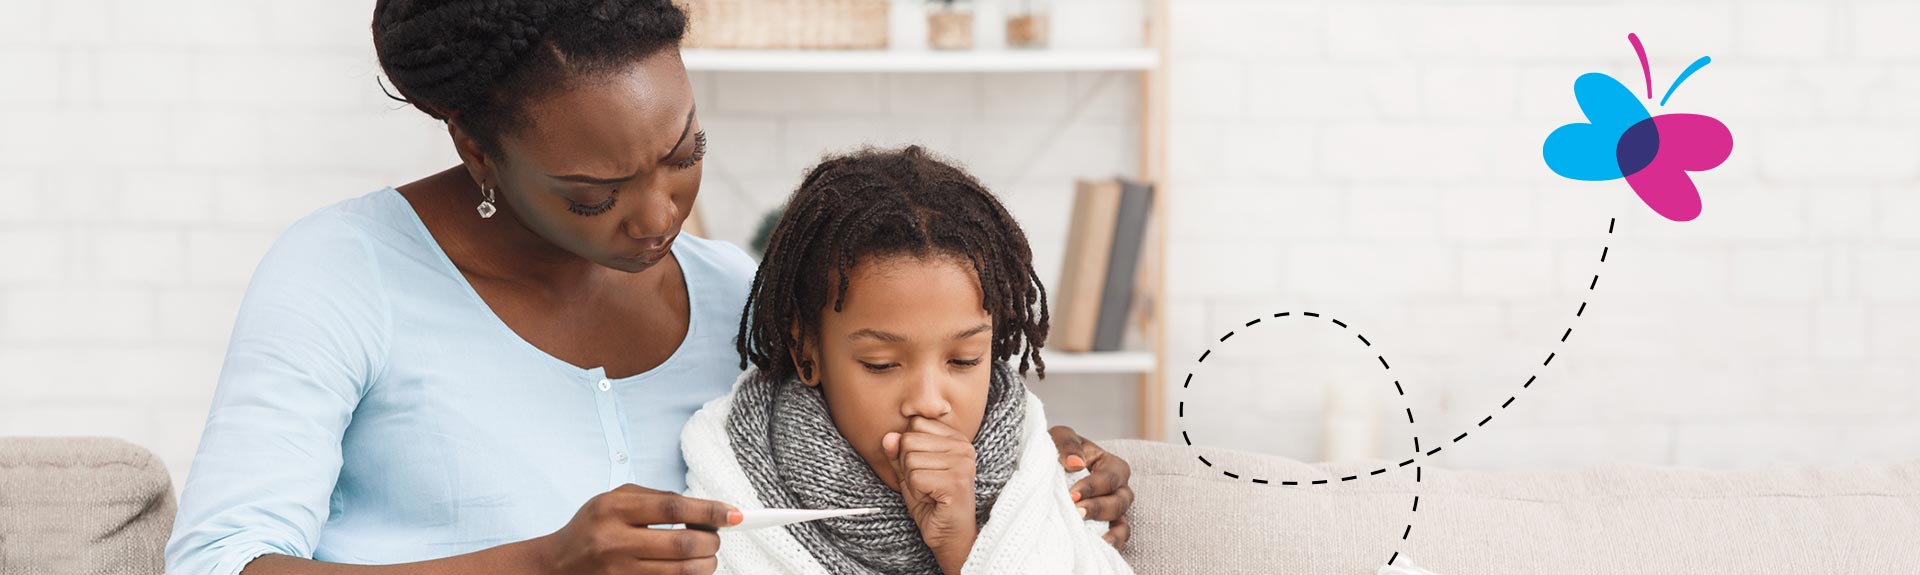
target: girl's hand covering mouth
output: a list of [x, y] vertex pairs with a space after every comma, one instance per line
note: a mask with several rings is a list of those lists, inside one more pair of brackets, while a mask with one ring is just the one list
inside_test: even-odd
[[939, 421], [922, 417], [910, 417], [907, 432], [890, 432], [883, 437], [882, 446], [899, 484], [906, 508], [921, 532], [922, 538], [933, 551], [944, 573], [959, 573], [977, 536], [975, 493], [976, 453], [970, 440], [957, 430]]

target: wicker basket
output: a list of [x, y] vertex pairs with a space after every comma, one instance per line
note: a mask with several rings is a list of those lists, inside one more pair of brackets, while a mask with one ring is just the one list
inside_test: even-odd
[[690, 30], [682, 45], [691, 48], [760, 49], [882, 49], [888, 46], [889, 0], [680, 0], [690, 19]]

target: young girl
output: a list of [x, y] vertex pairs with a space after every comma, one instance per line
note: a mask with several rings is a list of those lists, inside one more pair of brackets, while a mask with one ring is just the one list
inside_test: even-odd
[[737, 342], [747, 368], [730, 395], [711, 401], [691, 419], [683, 435], [690, 496], [724, 501], [742, 508], [878, 508], [880, 512], [749, 531], [721, 531], [720, 573], [1131, 573], [1116, 551], [1099, 537], [1106, 525], [1084, 520], [1069, 495], [1039, 400], [1026, 391], [1020, 375], [1030, 366], [1044, 376], [1039, 350], [1047, 334], [1046, 296], [1032, 268], [1027, 238], [1007, 211], [976, 179], [915, 146], [899, 150], [868, 150], [827, 160], [812, 170], [790, 199], [754, 280]]

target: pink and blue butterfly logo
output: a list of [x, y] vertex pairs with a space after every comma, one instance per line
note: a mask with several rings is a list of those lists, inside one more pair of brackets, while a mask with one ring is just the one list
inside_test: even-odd
[[[1731, 155], [1732, 137], [1726, 125], [1706, 115], [1680, 113], [1652, 115], [1634, 93], [1617, 80], [1602, 73], [1587, 73], [1575, 80], [1574, 95], [1589, 122], [1566, 124], [1553, 131], [1545, 141], [1543, 153], [1547, 165], [1561, 177], [1584, 181], [1606, 181], [1623, 178], [1644, 203], [1660, 215], [1674, 221], [1691, 221], [1703, 210], [1700, 193], [1688, 172], [1703, 172], [1719, 166]], [[1682, 71], [1659, 102], [1663, 108], [1681, 83], [1712, 60], [1704, 55]], [[1646, 82], [1646, 99], [1652, 100], [1651, 74], [1646, 53], [1636, 34], [1627, 35], [1638, 56]]]

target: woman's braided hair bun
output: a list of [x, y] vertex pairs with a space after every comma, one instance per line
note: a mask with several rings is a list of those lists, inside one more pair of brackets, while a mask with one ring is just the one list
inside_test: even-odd
[[379, 62], [401, 99], [437, 119], [455, 122], [489, 146], [501, 132], [519, 126], [522, 104], [583, 74], [602, 75], [617, 71], [661, 50], [677, 46], [687, 28], [686, 14], [670, 0], [377, 0], [371, 29]]

